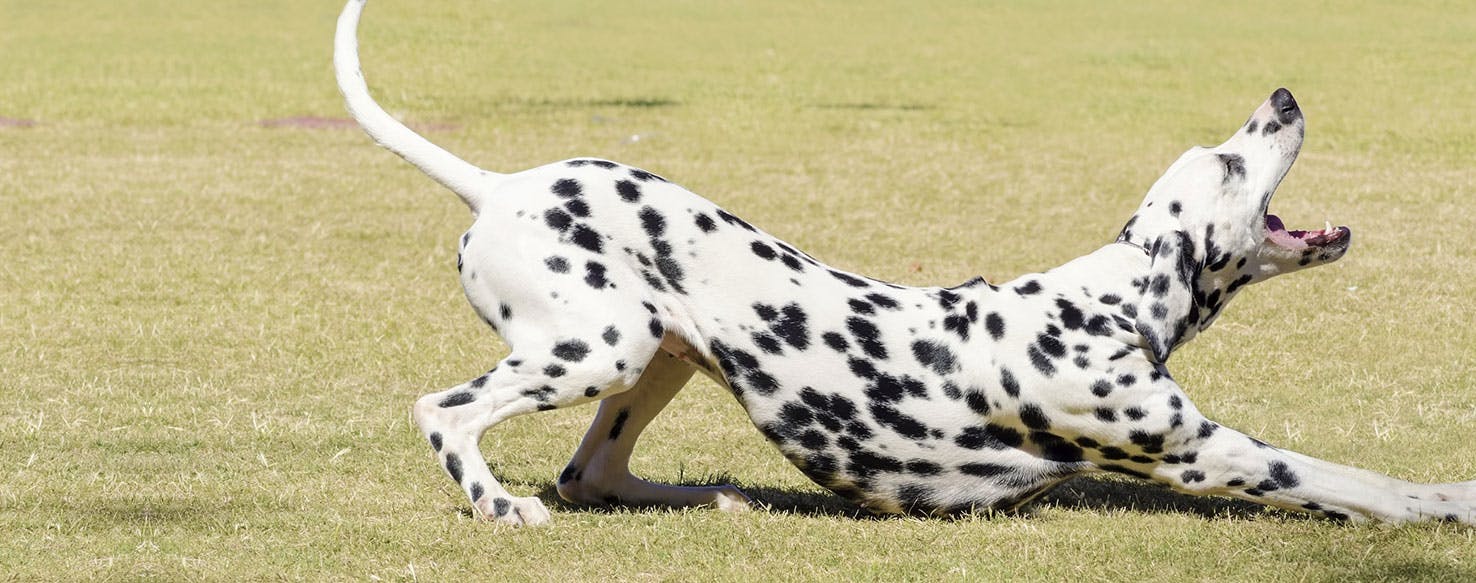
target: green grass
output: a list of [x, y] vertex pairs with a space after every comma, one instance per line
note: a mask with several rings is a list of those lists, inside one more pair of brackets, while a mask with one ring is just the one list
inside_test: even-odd
[[[518, 418], [492, 430], [482, 444], [516, 495], [540, 494], [556, 513], [549, 528], [512, 531], [477, 522], [407, 420], [413, 399], [483, 372], [505, 349], [466, 307], [455, 277], [455, 239], [470, 221], [460, 202], [353, 129], [267, 128], [262, 119], [344, 116], [328, 63], [337, 2], [0, 1], [0, 119], [0, 140], [0, 579], [80, 579], [867, 580], [1226, 580], [1471, 579], [1476, 573], [1476, 529], [1442, 525], [1346, 527], [1221, 500], [1190, 499], [1128, 480], [1077, 480], [1024, 514], [947, 520], [870, 519], [810, 484], [761, 439], [733, 400], [706, 381], [694, 382], [647, 433], [633, 464], [651, 479], [691, 482], [732, 479], [774, 509], [734, 516], [707, 511], [593, 510], [560, 505], [551, 486], [594, 411], [590, 407]], [[498, 171], [585, 154], [613, 158], [667, 175], [828, 262], [911, 285], [959, 282], [979, 273], [996, 281], [1059, 264], [1111, 239], [1156, 176], [1188, 145], [1220, 142], [1278, 85], [1292, 88], [1309, 118], [1308, 143], [1272, 207], [1294, 225], [1319, 225], [1325, 216], [1356, 229], [1354, 248], [1341, 263], [1256, 287], [1174, 361], [1177, 376], [1208, 415], [1284, 447], [1416, 480], [1476, 478], [1470, 437], [1476, 429], [1475, 229], [1476, 11], [1469, 2], [1201, 3], [742, 2], [573, 3], [373, 0], [362, 31], [365, 70], [380, 101], [454, 151]]]

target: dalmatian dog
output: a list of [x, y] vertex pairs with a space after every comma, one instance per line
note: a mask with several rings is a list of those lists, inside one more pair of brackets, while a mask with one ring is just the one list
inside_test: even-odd
[[577, 503], [749, 508], [752, 502], [734, 486], [685, 487], [653, 483], [632, 475], [627, 465], [640, 434], [696, 371], [731, 391], [758, 429], [808, 478], [872, 512], [941, 515], [974, 509], [1014, 509], [1069, 478], [1100, 470], [1130, 475], [1197, 495], [1223, 495], [1347, 521], [1476, 521], [1476, 483], [1418, 484], [1282, 450], [1205, 418], [1164, 366], [1174, 351], [1212, 323], [1233, 297], [1252, 283], [1341, 259], [1352, 241], [1348, 227], [1291, 231], [1267, 211], [1272, 194], [1291, 166], [1304, 140], [1304, 117], [1290, 91], [1278, 88], [1224, 144], [1188, 149], [1154, 184], [1115, 241], [1056, 268], [997, 284], [978, 278], [954, 287], [906, 287], [835, 269], [657, 174], [602, 159], [580, 157], [508, 175], [480, 169], [428, 141], [387, 114], [369, 95], [357, 55], [357, 28], [365, 0], [350, 0], [338, 22], [334, 68], [350, 113], [371, 137], [461, 197], [476, 219], [460, 239], [458, 268], [466, 296], [477, 314], [504, 338], [512, 351], [485, 375], [418, 399], [412, 416], [444, 469], [482, 518], [513, 525], [545, 524], [551, 514], [537, 497], [513, 497], [492, 475], [478, 445], [483, 432], [510, 417], [599, 401], [598, 413], [556, 485], [561, 498]]

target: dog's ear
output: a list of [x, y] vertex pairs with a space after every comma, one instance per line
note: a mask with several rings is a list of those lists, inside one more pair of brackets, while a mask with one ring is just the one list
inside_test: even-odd
[[1137, 306], [1135, 329], [1147, 342], [1157, 362], [1165, 363], [1175, 346], [1188, 339], [1196, 331], [1200, 313], [1200, 303], [1196, 290], [1196, 283], [1202, 270], [1201, 262], [1197, 259], [1195, 246], [1188, 234], [1182, 231], [1176, 231], [1159, 237], [1149, 246], [1150, 264], [1147, 274], [1136, 282], [1143, 292]]

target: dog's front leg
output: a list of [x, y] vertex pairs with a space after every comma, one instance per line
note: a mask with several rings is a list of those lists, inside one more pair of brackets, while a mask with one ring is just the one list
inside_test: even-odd
[[1099, 406], [1093, 419], [1078, 426], [1086, 457], [1101, 469], [1155, 480], [1185, 493], [1230, 496], [1291, 510], [1316, 513], [1339, 520], [1378, 520], [1395, 523], [1428, 520], [1444, 520], [1476, 524], [1476, 482], [1445, 484], [1417, 484], [1366, 470], [1345, 466], [1277, 448], [1204, 418], [1173, 379], [1160, 372], [1146, 375], [1147, 382], [1120, 383], [1116, 389], [1095, 391]]
[[1157, 459], [1146, 475], [1178, 490], [1192, 494], [1226, 495], [1290, 510], [1317, 513], [1339, 520], [1377, 520], [1394, 523], [1439, 520], [1476, 524], [1476, 487], [1470, 483], [1448, 484], [1417, 484], [1374, 472], [1333, 463], [1277, 448], [1234, 430], [1200, 418], [1197, 423], [1186, 423], [1182, 430], [1165, 441], [1184, 445]]

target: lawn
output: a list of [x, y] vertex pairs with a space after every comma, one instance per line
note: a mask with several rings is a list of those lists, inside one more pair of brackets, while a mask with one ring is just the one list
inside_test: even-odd
[[[1451, 525], [1340, 525], [1224, 500], [1192, 499], [1125, 478], [1077, 479], [1022, 513], [937, 520], [868, 517], [807, 481], [761, 438], [729, 394], [695, 380], [644, 436], [633, 466], [650, 479], [689, 483], [733, 480], [770, 508], [751, 513], [578, 508], [559, 502], [552, 485], [594, 412], [593, 406], [517, 418], [490, 431], [481, 444], [515, 495], [540, 495], [555, 513], [548, 528], [513, 530], [478, 522], [407, 419], [414, 398], [479, 375], [506, 350], [467, 307], [456, 277], [456, 240], [471, 218], [458, 200], [346, 123], [329, 64], [337, 0], [38, 2], [0, 1], [0, 403], [0, 579], [701, 580], [1470, 580], [1476, 576], [1476, 529]], [[1276, 87], [1290, 87], [1308, 117], [1307, 143], [1271, 208], [1293, 225], [1350, 224], [1354, 248], [1340, 263], [1254, 287], [1173, 361], [1176, 376], [1207, 415], [1282, 447], [1419, 481], [1476, 479], [1471, 436], [1476, 433], [1476, 166], [1476, 5], [1461, 2], [1147, 3], [805, 2], [372, 1], [361, 31], [366, 77], [386, 108], [469, 160], [505, 172], [584, 154], [614, 159], [664, 174], [833, 265], [906, 284], [954, 284], [980, 274], [996, 282], [1056, 265], [1110, 241], [1155, 178], [1188, 146], [1221, 142]]]

